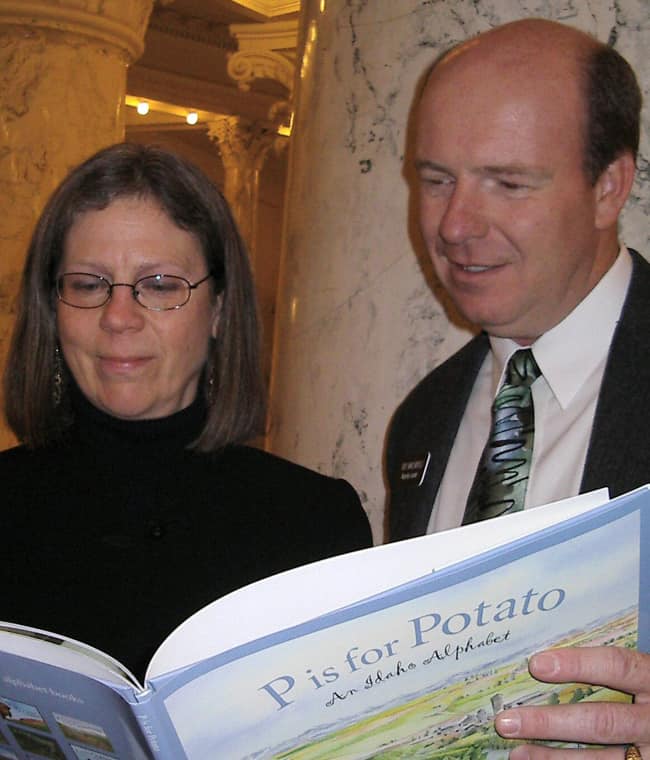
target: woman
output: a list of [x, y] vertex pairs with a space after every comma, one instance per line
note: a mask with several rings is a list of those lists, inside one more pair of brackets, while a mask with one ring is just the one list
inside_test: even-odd
[[258, 329], [252, 280], [243, 245], [224, 198], [201, 172], [175, 155], [150, 147], [121, 143], [103, 150], [72, 171], [52, 196], [35, 228], [25, 268], [16, 325], [5, 375], [5, 415], [22, 445], [0, 454], [0, 478], [4, 497], [1, 619], [55, 631], [96, 646], [114, 656], [140, 676], [161, 640], [194, 611], [233, 589], [276, 572], [371, 544], [369, 526], [356, 494], [345, 481], [331, 479], [242, 444], [261, 431], [264, 407], [258, 360]]

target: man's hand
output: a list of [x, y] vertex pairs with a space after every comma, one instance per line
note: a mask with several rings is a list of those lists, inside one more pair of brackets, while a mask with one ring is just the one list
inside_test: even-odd
[[[552, 683], [575, 682], [609, 687], [634, 695], [634, 704], [602, 702], [536, 707], [523, 707], [504, 711], [497, 716], [495, 723], [497, 732], [505, 738], [551, 740], [592, 744], [615, 745], [604, 749], [585, 749], [580, 753], [583, 760], [590, 756], [599, 760], [624, 760], [623, 745], [636, 744], [644, 760], [650, 760], [650, 655], [618, 647], [605, 646], [601, 647], [571, 647], [545, 651], [532, 656], [529, 662], [529, 672], [538, 680]], [[568, 760], [576, 757], [576, 750], [553, 749], [538, 745], [524, 745], [512, 750], [511, 760]]]

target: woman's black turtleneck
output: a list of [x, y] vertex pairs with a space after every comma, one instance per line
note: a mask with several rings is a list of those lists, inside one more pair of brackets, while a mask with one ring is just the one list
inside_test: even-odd
[[77, 393], [73, 400], [75, 422], [64, 442], [34, 451], [21, 447], [0, 453], [0, 480], [4, 494], [0, 619], [41, 628], [84, 641], [115, 657], [142, 679], [150, 657], [168, 633], [198, 609], [226, 593], [262, 577], [324, 557], [367, 546], [371, 540], [367, 519], [353, 490], [345, 481], [334, 480], [258, 450], [239, 446], [214, 454], [198, 454], [187, 448], [202, 428], [206, 409], [200, 400], [169, 418], [127, 422], [102, 413]]

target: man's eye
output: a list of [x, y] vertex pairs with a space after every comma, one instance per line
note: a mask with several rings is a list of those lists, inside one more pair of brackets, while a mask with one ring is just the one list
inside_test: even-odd
[[502, 179], [498, 180], [499, 186], [506, 190], [511, 191], [522, 191], [528, 189], [530, 186], [522, 182], [513, 181]]
[[427, 187], [436, 190], [444, 189], [453, 186], [453, 181], [451, 178], [442, 176], [425, 176], [420, 178], [420, 181], [424, 187]]

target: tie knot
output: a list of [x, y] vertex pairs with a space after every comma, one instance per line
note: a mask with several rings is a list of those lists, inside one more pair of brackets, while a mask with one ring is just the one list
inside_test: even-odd
[[505, 381], [509, 386], [526, 386], [530, 387], [535, 380], [540, 376], [541, 372], [530, 348], [517, 350], [511, 357], [506, 368]]

